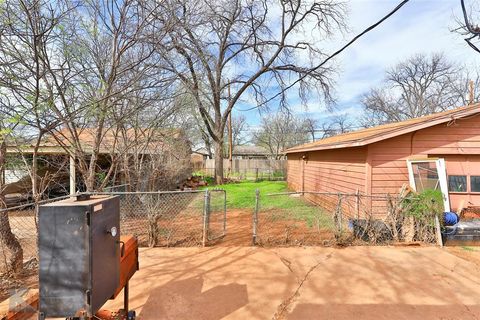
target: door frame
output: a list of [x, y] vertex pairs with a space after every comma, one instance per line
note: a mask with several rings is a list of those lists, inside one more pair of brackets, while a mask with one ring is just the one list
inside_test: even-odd
[[446, 212], [450, 211], [450, 205], [447, 179], [445, 159], [441, 158], [425, 158], [423, 159], [407, 159], [407, 165], [410, 185], [414, 191], [417, 191], [414, 178], [413, 168], [412, 164], [416, 163], [429, 162], [436, 162], [437, 173], [439, 181], [440, 186], [440, 190], [443, 196], [444, 209]]

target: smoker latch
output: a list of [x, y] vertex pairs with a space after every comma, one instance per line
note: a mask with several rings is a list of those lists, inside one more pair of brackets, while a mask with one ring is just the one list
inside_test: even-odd
[[89, 211], [85, 211], [85, 215], [86, 221], [87, 226], [90, 226], [91, 222], [91, 215]]
[[91, 305], [91, 292], [90, 290], [86, 290], [86, 293], [87, 305]]

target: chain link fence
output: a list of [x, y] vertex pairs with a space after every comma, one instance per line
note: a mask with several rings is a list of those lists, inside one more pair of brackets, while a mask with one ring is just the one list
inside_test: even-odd
[[224, 190], [207, 190], [201, 191], [194, 190], [190, 191], [154, 192], [101, 192], [92, 194], [116, 196], [120, 197], [120, 215], [121, 223], [120, 228], [122, 234], [131, 234], [137, 236], [140, 246], [177, 247], [207, 246], [209, 242], [225, 235], [226, 220], [226, 208], [225, 203], [226, 195]]
[[[227, 197], [226, 190], [215, 190], [160, 192], [101, 192], [92, 194], [118, 196], [120, 200], [121, 233], [136, 235], [141, 246], [180, 247], [205, 246], [231, 241], [230, 245], [247, 245], [252, 244], [266, 246], [277, 246], [357, 244], [379, 244], [403, 241], [418, 241], [431, 243], [436, 241], [434, 215], [420, 218], [406, 214], [411, 208], [412, 198], [405, 199], [399, 196], [368, 196], [358, 193], [353, 194], [312, 192], [292, 192], [265, 194], [244, 194], [249, 199], [254, 198], [253, 228], [251, 222], [251, 206], [247, 209], [231, 208], [229, 241], [225, 239], [227, 224]], [[36, 204], [28, 204], [1, 210], [0, 214], [6, 216], [12, 232], [21, 244], [24, 260], [35, 259], [37, 255], [37, 233], [36, 206], [67, 197], [45, 200]], [[0, 270], [7, 265], [9, 258], [6, 244], [0, 241]]]
[[[0, 215], [2, 215], [5, 220], [2, 219], [2, 223], [8, 223], [6, 227], [4, 232], [11, 231], [20, 245], [23, 251], [23, 259], [28, 265], [31, 261], [35, 265], [38, 250], [37, 243], [37, 234], [38, 230], [37, 217], [37, 210], [38, 206], [55, 201], [69, 198], [69, 196], [64, 196], [40, 201], [36, 203], [28, 203], [0, 210]], [[6, 243], [0, 240], [0, 273], [7, 271], [8, 262], [11, 257]]]
[[397, 242], [407, 242], [418, 241], [426, 243], [435, 243], [437, 239], [435, 220], [435, 214], [420, 218], [410, 214], [415, 198], [411, 197], [407, 198], [397, 195], [368, 196], [358, 193], [351, 193], [291, 192], [266, 194], [262, 195], [257, 190], [256, 203], [253, 215], [253, 244], [263, 246], [332, 245], [367, 244], [383, 244]]
[[[137, 236], [140, 246], [180, 247], [205, 246], [222, 238], [226, 232], [226, 192], [222, 190], [206, 190], [202, 191], [152, 192], [97, 192], [88, 194], [97, 195], [119, 196], [120, 200], [120, 230], [122, 234], [131, 234]], [[66, 196], [42, 201], [36, 204], [32, 203], [0, 210], [0, 214], [6, 216], [12, 232], [22, 247], [24, 260], [36, 259], [38, 251], [37, 244], [37, 210], [38, 206], [54, 201], [66, 199], [71, 196]], [[0, 274], [7, 267], [9, 259], [9, 251], [4, 242], [0, 240]]]
[[213, 243], [221, 239], [226, 235], [227, 221], [227, 194], [225, 190], [217, 189], [212, 189], [208, 194], [208, 215], [204, 215], [208, 218], [208, 223], [204, 224], [209, 227], [204, 229], [208, 231], [208, 232], [205, 238], [209, 241]]

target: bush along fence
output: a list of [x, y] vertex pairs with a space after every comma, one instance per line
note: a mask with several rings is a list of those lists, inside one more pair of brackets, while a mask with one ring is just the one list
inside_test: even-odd
[[[147, 192], [107, 192], [87, 193], [91, 195], [119, 196], [120, 200], [120, 233], [125, 234], [131, 234], [137, 237], [141, 246], [184, 247], [205, 246], [223, 237], [226, 231], [226, 194], [224, 190], [204, 190], [201, 191]], [[7, 215], [11, 231], [19, 242], [23, 253], [23, 260], [36, 260], [38, 251], [37, 244], [37, 210], [40, 205], [55, 201], [66, 199], [72, 196], [66, 196], [0, 210], [0, 214]], [[10, 257], [9, 251], [4, 243], [0, 240], [0, 273], [6, 271]]]
[[254, 245], [267, 246], [316, 245], [385, 244], [397, 242], [416, 242], [434, 243], [438, 241], [438, 226], [434, 222], [443, 214], [443, 203], [437, 191], [426, 192], [418, 195], [408, 194], [403, 190], [397, 195], [369, 196], [357, 192], [352, 194], [340, 193], [313, 192], [309, 191], [262, 194], [257, 189], [253, 220], [253, 226], [252, 241]]

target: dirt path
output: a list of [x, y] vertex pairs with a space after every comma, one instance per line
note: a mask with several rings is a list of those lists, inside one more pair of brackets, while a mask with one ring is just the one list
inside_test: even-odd
[[248, 246], [252, 246], [253, 215], [251, 210], [241, 209], [233, 209], [228, 211], [227, 216], [227, 222], [226, 229], [227, 231], [225, 237], [216, 242], [212, 242], [209, 246], [213, 246], [230, 247], [237, 246], [243, 247]]
[[[311, 245], [309, 246], [332, 244], [335, 236], [331, 230], [323, 229], [318, 230], [316, 227], [308, 226], [305, 220], [283, 220], [275, 218], [275, 214], [279, 210], [261, 211], [258, 217], [257, 234], [257, 245], [269, 247]], [[232, 247], [239, 247], [252, 246], [253, 240], [253, 213], [251, 209], [233, 209], [228, 211], [227, 216], [226, 235], [222, 238], [216, 241], [210, 242], [209, 246]], [[216, 219], [210, 222], [210, 228], [218, 233], [223, 223], [222, 216], [215, 214]]]

